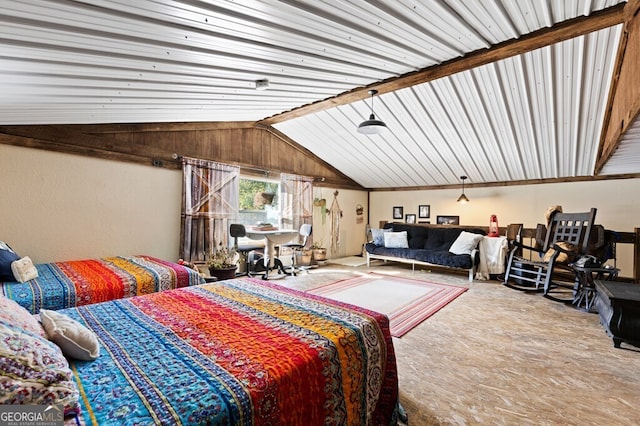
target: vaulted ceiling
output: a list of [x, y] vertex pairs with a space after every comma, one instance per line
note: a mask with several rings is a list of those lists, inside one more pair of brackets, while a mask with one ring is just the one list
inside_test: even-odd
[[[638, 45], [632, 37], [638, 1], [600, 0], [298, 0], [180, 1], [158, 0], [25, 0], [0, 3], [0, 125], [250, 121], [262, 128], [271, 126], [365, 188], [412, 188], [457, 184], [461, 175], [468, 175], [470, 184], [554, 180], [640, 173], [640, 125], [634, 124], [640, 106], [631, 85], [638, 68]], [[366, 136], [356, 132], [357, 125], [369, 116], [372, 105], [376, 116], [389, 126], [386, 134]], [[257, 79], [270, 82], [265, 90], [256, 90]], [[381, 93], [371, 100], [366, 92], [373, 87]]]

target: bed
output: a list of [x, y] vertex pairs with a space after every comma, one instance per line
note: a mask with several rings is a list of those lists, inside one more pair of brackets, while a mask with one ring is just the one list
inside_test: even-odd
[[[65, 411], [78, 415], [66, 418], [65, 424], [314, 425], [389, 425], [398, 423], [398, 389], [395, 356], [386, 316], [367, 310], [251, 278], [240, 278], [57, 311], [94, 332], [99, 344], [99, 356], [94, 360], [82, 361], [69, 358], [69, 376], [77, 387], [78, 408]], [[67, 397], [65, 408], [74, 404]]]
[[39, 277], [25, 282], [0, 282], [0, 292], [7, 297], [14, 300], [34, 314], [43, 309], [56, 310], [151, 293], [199, 284], [205, 282], [198, 272], [183, 265], [162, 260], [151, 256], [141, 255], [137, 256], [124, 256], [35, 264]]

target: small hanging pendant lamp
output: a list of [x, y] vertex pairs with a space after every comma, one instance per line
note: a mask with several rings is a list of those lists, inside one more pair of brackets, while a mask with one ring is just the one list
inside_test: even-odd
[[363, 121], [358, 127], [358, 132], [364, 134], [370, 135], [371, 134], [379, 134], [386, 130], [387, 128], [386, 124], [382, 121], [375, 118], [373, 107], [373, 97], [379, 92], [376, 90], [370, 90], [368, 92], [371, 96], [371, 113], [368, 120]]
[[469, 200], [465, 194], [464, 191], [464, 183], [467, 178], [467, 176], [463, 176], [465, 175], [459, 177], [462, 181], [462, 193], [457, 200], [457, 202], [460, 202], [461, 204], [465, 204], [470, 201]]

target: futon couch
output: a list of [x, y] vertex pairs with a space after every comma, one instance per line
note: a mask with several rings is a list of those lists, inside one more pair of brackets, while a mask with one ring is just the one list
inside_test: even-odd
[[394, 223], [386, 223], [382, 229], [372, 229], [372, 240], [365, 245], [368, 267], [372, 259], [410, 263], [414, 269], [416, 264], [420, 265], [437, 266], [468, 271], [469, 281], [473, 281], [476, 268], [479, 262], [478, 244], [485, 234], [485, 230], [474, 228], [468, 228], [456, 226]]

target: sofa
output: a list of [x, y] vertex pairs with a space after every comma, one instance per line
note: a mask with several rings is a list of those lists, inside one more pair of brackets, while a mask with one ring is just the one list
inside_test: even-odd
[[420, 265], [435, 266], [468, 271], [469, 281], [473, 281], [476, 269], [480, 259], [477, 245], [487, 232], [479, 228], [445, 225], [412, 224], [398, 223], [386, 223], [383, 228], [371, 230], [371, 241], [365, 245], [368, 267], [372, 259], [410, 263], [415, 270], [415, 264]]

